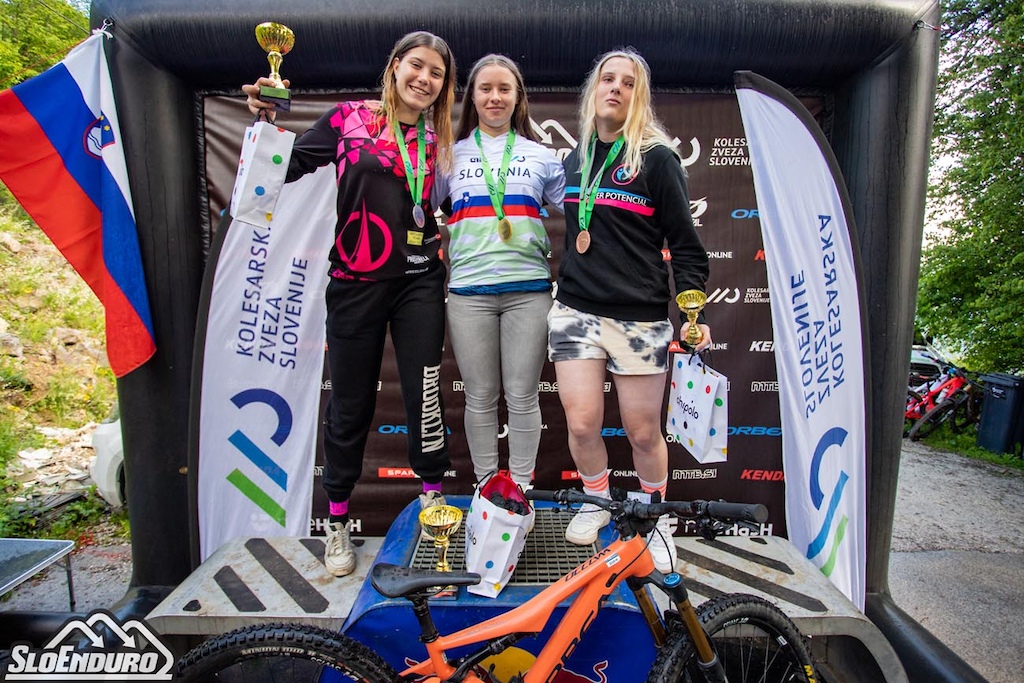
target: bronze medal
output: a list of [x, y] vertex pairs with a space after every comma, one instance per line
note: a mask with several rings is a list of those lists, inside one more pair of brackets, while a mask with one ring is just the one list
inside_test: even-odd
[[575, 244], [577, 252], [581, 254], [585, 253], [589, 249], [591, 242], [591, 238], [588, 231], [581, 231], [577, 236]]
[[509, 241], [512, 236], [512, 226], [510, 221], [506, 218], [502, 218], [498, 224], [498, 234], [502, 241]]

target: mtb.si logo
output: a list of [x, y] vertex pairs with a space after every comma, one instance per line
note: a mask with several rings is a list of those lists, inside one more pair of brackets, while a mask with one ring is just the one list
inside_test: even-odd
[[84, 619], [74, 618], [65, 622], [54, 637], [40, 649], [23, 642], [15, 643], [11, 648], [8, 661], [0, 675], [0, 681], [60, 681], [64, 682], [105, 680], [134, 681], [170, 680], [174, 659], [170, 651], [143, 621], [131, 619], [122, 624], [107, 610], [97, 610]]

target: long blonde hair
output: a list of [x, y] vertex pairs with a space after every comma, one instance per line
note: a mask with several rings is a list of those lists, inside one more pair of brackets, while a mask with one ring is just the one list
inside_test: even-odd
[[397, 41], [388, 59], [382, 77], [382, 93], [381, 114], [385, 118], [389, 131], [398, 123], [399, 98], [395, 70], [396, 61], [400, 61], [410, 51], [419, 47], [425, 47], [436, 51], [441, 57], [445, 65], [445, 74], [441, 89], [430, 109], [432, 127], [436, 135], [436, 143], [438, 147], [438, 159], [441, 167], [447, 170], [452, 167], [452, 152], [453, 136], [451, 122], [451, 111], [454, 100], [456, 76], [456, 66], [451, 49], [443, 39], [427, 31], [418, 31], [407, 34]]
[[[589, 144], [596, 130], [596, 93], [602, 69], [609, 60], [616, 58], [627, 59], [633, 63], [635, 73], [633, 93], [626, 119], [621, 130], [625, 140], [623, 163], [633, 175], [641, 171], [643, 159], [643, 153], [658, 145], [663, 145], [672, 150], [673, 144], [671, 138], [653, 112], [650, 68], [642, 56], [630, 47], [609, 51], [598, 58], [595, 66], [588, 75], [580, 98], [579, 113], [579, 145]], [[580, 170], [582, 170], [585, 154], [580, 154]]]
[[495, 54], [488, 54], [478, 60], [471, 69], [462, 102], [459, 129], [456, 136], [457, 140], [466, 139], [479, 124], [479, 115], [475, 107], [473, 94], [477, 77], [483, 68], [494, 65], [507, 69], [513, 76], [516, 84], [516, 102], [511, 121], [511, 127], [517, 135], [537, 142], [538, 138], [531, 125], [527, 96], [523, 77], [517, 64], [511, 59], [503, 55]]

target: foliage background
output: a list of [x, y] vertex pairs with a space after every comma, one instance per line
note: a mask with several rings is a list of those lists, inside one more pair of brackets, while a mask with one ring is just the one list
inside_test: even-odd
[[935, 227], [924, 247], [917, 308], [918, 331], [958, 358], [969, 370], [1024, 373], [1024, 142], [1024, 0], [949, 0], [943, 7], [942, 43], [933, 153], [933, 180], [929, 193], [929, 222]]
[[42, 72], [63, 58], [69, 49], [89, 36], [89, 23], [87, 15], [87, 3], [79, 2], [70, 4], [61, 0], [0, 0], [0, 80], [0, 89], [8, 88]]
[[[40, 523], [39, 507], [45, 497], [30, 483], [11, 473], [23, 467], [8, 468], [23, 451], [39, 448], [60, 448], [53, 436], [55, 430], [76, 429], [105, 418], [111, 411], [116, 399], [116, 385], [105, 356], [103, 311], [98, 299], [0, 183], [0, 536], [46, 536], [75, 538], [84, 524], [94, 523], [104, 504], [93, 494], [68, 506], [56, 522]], [[62, 59], [73, 46], [88, 37], [87, 3], [68, 4], [59, 0], [0, 0], [0, 88], [7, 88], [40, 73]]]

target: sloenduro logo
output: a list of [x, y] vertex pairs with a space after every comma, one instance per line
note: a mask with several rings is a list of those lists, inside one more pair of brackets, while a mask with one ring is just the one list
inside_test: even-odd
[[[170, 651], [143, 621], [132, 619], [122, 624], [116, 617], [106, 610], [97, 610], [85, 618], [72, 618], [65, 622], [52, 639], [41, 648], [35, 648], [25, 642], [14, 643], [6, 667], [0, 676], [4, 680], [41, 681], [61, 681], [67, 683], [75, 681], [112, 680], [150, 681], [171, 680], [174, 658]], [[88, 649], [80, 649], [76, 643], [82, 640], [89, 641]]]

